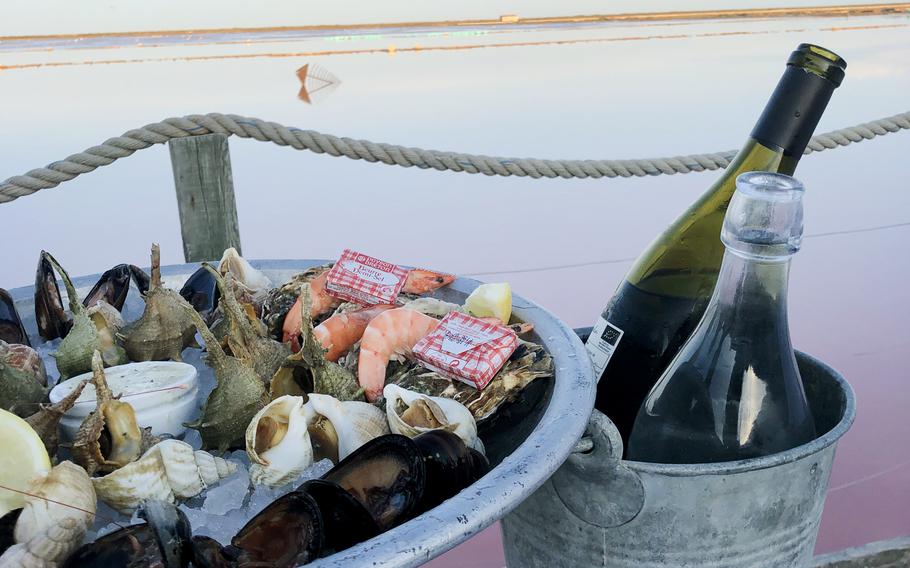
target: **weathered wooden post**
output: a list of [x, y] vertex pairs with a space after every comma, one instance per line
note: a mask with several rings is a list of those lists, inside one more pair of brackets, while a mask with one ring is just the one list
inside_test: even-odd
[[210, 134], [198, 136], [174, 139], [168, 142], [174, 175], [185, 260], [191, 262], [220, 259], [225, 248], [232, 247], [241, 250], [238, 218], [234, 193], [227, 135]]

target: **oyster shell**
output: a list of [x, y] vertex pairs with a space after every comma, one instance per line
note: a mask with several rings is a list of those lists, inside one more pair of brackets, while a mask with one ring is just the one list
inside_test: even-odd
[[151, 448], [137, 460], [103, 477], [91, 479], [98, 498], [120, 512], [128, 513], [136, 508], [144, 501], [157, 500], [173, 503], [180, 499], [186, 499], [199, 494], [207, 487], [232, 474], [236, 469], [236, 465], [203, 451], [194, 451], [191, 445], [181, 441], [171, 439], [162, 441]]
[[280, 340], [282, 338], [284, 321], [287, 314], [293, 305], [297, 302], [302, 285], [309, 282], [332, 267], [334, 263], [326, 264], [309, 268], [300, 273], [296, 274], [287, 282], [269, 291], [262, 308], [262, 321], [266, 325], [268, 334], [272, 338]]
[[186, 426], [200, 431], [204, 449], [217, 449], [222, 452], [230, 448], [244, 447], [245, 432], [251, 420], [270, 400], [264, 385], [253, 369], [245, 365], [241, 360], [226, 354], [199, 314], [191, 306], [181, 299], [185, 313], [187, 313], [202, 336], [206, 346], [207, 354], [206, 361], [213, 370], [216, 378], [216, 387], [209, 395], [203, 407], [200, 419]]
[[425, 432], [440, 429], [454, 433], [469, 447], [483, 453], [484, 449], [482, 441], [478, 438], [476, 425], [473, 415], [464, 405], [450, 398], [434, 397], [408, 390], [394, 384], [389, 384], [384, 387], [383, 395], [386, 401], [386, 412], [392, 433], [401, 434], [413, 438]]
[[166, 288], [161, 284], [160, 265], [160, 251], [157, 244], [153, 244], [151, 255], [151, 282], [146, 298], [146, 305], [143, 315], [124, 329], [124, 347], [131, 360], [136, 361], [165, 360], [170, 359], [181, 362], [181, 353], [184, 348], [195, 345], [195, 326], [182, 307], [186, 303], [177, 292]]
[[219, 289], [221, 298], [220, 307], [229, 326], [226, 341], [232, 355], [254, 370], [266, 386], [274, 375], [291, 353], [289, 347], [266, 336], [255, 314], [245, 309], [236, 298], [233, 289], [233, 277], [231, 273], [224, 277], [207, 263], [203, 263], [203, 268], [210, 272], [215, 279]]
[[142, 433], [138, 425], [133, 407], [128, 403], [113, 399], [113, 395], [106, 382], [100, 353], [96, 350], [92, 362], [93, 381], [96, 395], [96, 409], [84, 419], [75, 437], [72, 449], [73, 459], [91, 475], [98, 471], [112, 471], [134, 461], [140, 454], [142, 439]]
[[313, 446], [319, 448], [320, 457], [327, 457], [336, 462], [345, 458], [364, 444], [375, 438], [389, 433], [389, 426], [383, 412], [372, 404], [356, 401], [341, 401], [331, 396], [312, 393], [303, 409], [306, 417]]
[[70, 310], [73, 317], [72, 326], [61, 342], [56, 352], [51, 354], [56, 360], [56, 364], [62, 380], [91, 370], [93, 353], [97, 350], [101, 352], [105, 366], [124, 364], [129, 361], [126, 353], [116, 340], [116, 335], [122, 322], [118, 312], [104, 302], [99, 300], [98, 305], [87, 310], [80, 301], [69, 275], [50, 253], [42, 253], [49, 263], [60, 275], [67, 291]]
[[387, 382], [418, 393], [454, 399], [467, 407], [474, 417], [480, 429], [504, 403], [517, 400], [525, 388], [538, 378], [554, 377], [554, 365], [551, 357], [540, 345], [519, 339], [519, 345], [508, 361], [487, 386], [482, 390], [478, 390], [471, 386], [445, 377], [414, 364], [403, 366], [389, 378]]
[[307, 429], [307, 416], [304, 410], [304, 398], [296, 396], [282, 396], [267, 405], [255, 415], [246, 431], [246, 451], [251, 461], [250, 478], [253, 483], [271, 486], [279, 486], [287, 484], [297, 478], [301, 472], [313, 463], [313, 449]]
[[426, 315], [442, 318], [452, 311], [466, 313], [465, 309], [460, 305], [429, 297], [417, 297], [417, 298], [406, 301], [401, 307], [417, 311]]
[[58, 427], [62, 418], [73, 406], [88, 382], [87, 379], [80, 382], [72, 392], [55, 404], [50, 405], [42, 404], [39, 411], [29, 416], [25, 420], [39, 436], [44, 444], [49, 456], [55, 456], [58, 449]]
[[44, 477], [32, 485], [14, 530], [15, 544], [0, 556], [0, 566], [53, 567], [67, 558], [80, 544], [87, 529], [93, 523], [96, 506], [96, 496], [89, 477], [83, 469], [68, 461], [64, 461], [55, 467]]
[[14, 413], [22, 417], [29, 416], [38, 408], [38, 404], [46, 400], [47, 394], [45, 387], [46, 379], [43, 362], [38, 354], [32, 348], [22, 344], [9, 345], [0, 339], [0, 408]]

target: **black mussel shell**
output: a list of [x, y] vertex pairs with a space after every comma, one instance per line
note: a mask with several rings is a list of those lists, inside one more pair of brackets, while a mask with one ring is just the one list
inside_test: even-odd
[[72, 321], [66, 313], [62, 303], [62, 299], [53, 269], [47, 252], [41, 251], [36, 272], [35, 291], [35, 311], [38, 330], [41, 337], [46, 341], [65, 337], [72, 325]]
[[22, 508], [11, 511], [2, 517], [0, 517], [0, 557], [11, 546], [15, 545], [14, 532], [15, 526], [23, 509]]
[[6, 290], [0, 288], [0, 340], [10, 344], [24, 344], [30, 346], [30, 344], [27, 333], [18, 314], [11, 296]]
[[62, 568], [86, 567], [91, 568], [136, 568], [152, 566], [166, 568], [187, 568], [192, 557], [190, 525], [183, 512], [164, 502], [148, 502], [143, 507], [141, 515], [146, 519], [147, 523], [128, 526], [82, 546], [67, 559]]
[[94, 305], [100, 300], [103, 300], [119, 311], [123, 308], [129, 289], [131, 274], [130, 265], [124, 264], [120, 264], [104, 272], [91, 290], [83, 300], [83, 306], [90, 307]]
[[[283, 496], [273, 502], [255, 516], [234, 536], [230, 545], [222, 549], [222, 555], [228, 566], [235, 562], [238, 566], [266, 566], [278, 568], [303, 565], [321, 556], [325, 533], [321, 514], [315, 499], [306, 493], [295, 491]], [[223, 566], [216, 563], [211, 566]]]
[[303, 484], [298, 490], [311, 496], [319, 507], [323, 522], [325, 539], [322, 556], [327, 556], [343, 550], [378, 535], [381, 531], [368, 510], [349, 493], [337, 484], [321, 479], [314, 479]]
[[489, 471], [489, 464], [486, 458], [479, 452], [466, 446], [460, 437], [448, 431], [442, 430], [433, 430], [416, 436], [413, 441], [419, 448], [425, 464], [426, 472], [426, 486], [419, 504], [417, 514], [427, 511], [455, 495], [479, 479]]
[[235, 561], [225, 556], [223, 547], [216, 541], [210, 537], [202, 536], [193, 536], [191, 542], [193, 553], [193, 558], [192, 563], [195, 568], [232, 568], [236, 565]]
[[423, 458], [416, 444], [405, 436], [390, 434], [373, 439], [348, 456], [321, 478], [339, 485], [357, 499], [372, 515], [381, 530], [385, 531], [414, 517], [426, 483], [426, 471]]
[[179, 292], [182, 297], [190, 303], [197, 312], [208, 322], [217, 306], [220, 295], [215, 278], [209, 271], [200, 266], [188, 279]]
[[128, 265], [129, 270], [134, 281], [141, 295], [145, 296], [149, 289], [150, 285], [150, 276], [140, 268], [134, 265]]

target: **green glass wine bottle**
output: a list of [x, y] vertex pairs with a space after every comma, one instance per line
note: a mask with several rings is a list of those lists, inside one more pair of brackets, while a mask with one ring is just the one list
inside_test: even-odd
[[596, 372], [600, 376], [595, 407], [612, 419], [626, 443], [639, 408], [650, 390], [700, 320], [716, 282], [724, 251], [719, 237], [726, 209], [735, 189], [735, 179], [741, 172], [766, 171], [792, 175], [834, 91], [843, 80], [846, 62], [828, 49], [802, 43], [790, 56], [786, 69], [747, 141], [720, 178], [661, 235], [649, 247], [636, 261], [595, 324], [586, 344]]

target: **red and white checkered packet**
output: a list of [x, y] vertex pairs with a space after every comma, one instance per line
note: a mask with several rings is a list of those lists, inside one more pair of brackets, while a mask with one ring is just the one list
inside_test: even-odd
[[414, 357], [424, 366], [445, 376], [469, 384], [479, 390], [486, 387], [516, 349], [518, 344], [517, 336], [513, 331], [501, 325], [494, 324], [457, 312], [450, 312], [434, 331], [419, 341], [413, 348]]
[[409, 270], [345, 248], [339, 259], [327, 274], [326, 287], [328, 293], [336, 298], [357, 303], [362, 305], [393, 304], [397, 298], [406, 280]]

